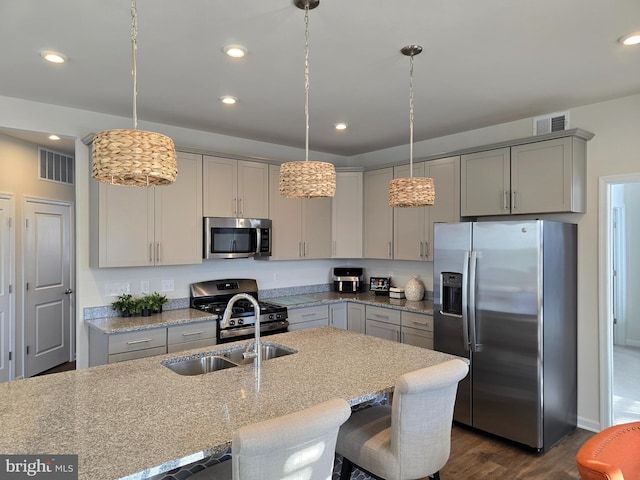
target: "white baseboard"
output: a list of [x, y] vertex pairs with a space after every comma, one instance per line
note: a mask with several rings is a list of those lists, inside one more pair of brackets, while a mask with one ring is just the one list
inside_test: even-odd
[[586, 430], [593, 432], [598, 432], [601, 430], [600, 426], [600, 422], [591, 419], [587, 419], [582, 417], [578, 417], [577, 422], [577, 427]]

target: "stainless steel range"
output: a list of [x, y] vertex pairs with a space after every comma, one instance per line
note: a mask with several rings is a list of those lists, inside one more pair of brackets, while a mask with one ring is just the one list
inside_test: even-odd
[[[246, 293], [258, 300], [258, 287], [255, 279], [221, 279], [195, 283], [190, 285], [190, 307], [218, 315], [217, 343], [223, 343], [253, 338], [255, 331], [255, 317], [253, 305], [247, 300], [238, 301], [233, 306], [233, 312], [230, 320], [224, 327], [219, 324], [230, 298], [239, 293]], [[260, 332], [262, 336], [286, 332], [289, 326], [287, 308], [266, 302], [259, 302], [260, 310]]]

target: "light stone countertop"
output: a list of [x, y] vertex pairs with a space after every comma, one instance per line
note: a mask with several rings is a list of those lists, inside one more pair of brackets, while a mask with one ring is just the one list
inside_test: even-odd
[[[4, 383], [0, 385], [0, 450], [4, 454], [78, 454], [80, 480], [143, 479], [229, 449], [233, 431], [243, 425], [287, 414], [336, 397], [343, 398], [355, 405], [391, 391], [395, 381], [401, 374], [456, 358], [447, 354], [329, 327], [271, 335], [265, 340], [298, 350], [295, 354], [264, 361], [258, 389], [253, 365], [242, 366], [196, 376], [180, 376], [162, 365], [160, 361], [178, 356], [170, 354]], [[245, 342], [237, 342], [179, 353], [179, 356], [226, 349]]]
[[[282, 297], [260, 298], [260, 300], [277, 303], [281, 300], [289, 308], [300, 308], [347, 301], [431, 315], [433, 314], [433, 303], [429, 301], [411, 301], [404, 299], [394, 299], [387, 296], [378, 296], [369, 292], [357, 293], [346, 293], [324, 292]], [[218, 316], [190, 308], [166, 311], [146, 317], [137, 316], [127, 317], [110, 317], [84, 320], [88, 326], [106, 334], [111, 334], [156, 328], [161, 328], [176, 325], [216, 319]]]

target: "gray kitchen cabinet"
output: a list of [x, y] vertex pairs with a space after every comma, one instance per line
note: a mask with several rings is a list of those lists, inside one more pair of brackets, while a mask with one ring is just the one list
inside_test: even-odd
[[581, 213], [585, 211], [586, 175], [586, 140], [572, 136], [530, 143], [461, 156], [461, 216], [473, 216], [572, 212]]
[[416, 312], [401, 311], [401, 342], [403, 343], [430, 349], [433, 349], [433, 315], [414, 313]]
[[401, 312], [387, 308], [365, 305], [365, 334], [393, 341], [400, 342], [401, 320]]
[[359, 333], [365, 334], [365, 305], [357, 303], [352, 302], [348, 302], [347, 307], [347, 329], [354, 332]]
[[[394, 259], [426, 261], [433, 261], [433, 225], [437, 222], [460, 222], [460, 156], [455, 156], [414, 164], [413, 177], [429, 177], [433, 178], [436, 194], [434, 206], [409, 208], [394, 208], [393, 218], [394, 222]], [[410, 177], [410, 169], [409, 165], [394, 167], [394, 178]]]
[[329, 325], [334, 327], [343, 329], [347, 329], [348, 322], [347, 317], [347, 302], [343, 302], [339, 303], [329, 304]]
[[391, 259], [393, 255], [392, 243], [393, 237], [393, 208], [389, 206], [389, 183], [393, 178], [393, 167], [364, 172], [364, 258]]
[[329, 310], [328, 305], [321, 305], [317, 306], [296, 308], [289, 308], [288, 311], [289, 331], [293, 331], [320, 327], [329, 325]]
[[268, 164], [223, 158], [205, 155], [203, 159], [203, 190], [204, 194], [203, 215], [211, 217], [269, 218], [269, 181]]
[[172, 353], [187, 350], [194, 348], [206, 347], [211, 346], [216, 344], [216, 335], [217, 321], [205, 321], [207, 322], [191, 323], [167, 327], [167, 353]]
[[121, 267], [163, 265], [198, 264], [202, 262], [202, 184], [201, 180], [202, 156], [178, 152], [178, 174], [175, 184], [151, 188], [136, 188], [91, 182], [91, 202], [92, 214], [91, 237], [92, 250], [91, 257], [93, 267]]
[[276, 165], [270, 165], [270, 213], [269, 217], [272, 221], [272, 260], [297, 259], [322, 259], [331, 257], [331, 198], [309, 199], [292, 199], [281, 196], [279, 192], [279, 173], [280, 167]]
[[167, 353], [167, 328], [162, 328], [140, 330], [129, 332], [110, 334], [106, 334], [91, 328], [89, 330], [89, 367], [93, 366], [129, 360]]
[[336, 193], [332, 200], [332, 258], [362, 258], [363, 254], [363, 172], [336, 172]]

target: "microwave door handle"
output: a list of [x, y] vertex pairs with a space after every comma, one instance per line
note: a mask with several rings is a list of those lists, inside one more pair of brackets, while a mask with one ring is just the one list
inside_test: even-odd
[[261, 230], [260, 226], [255, 228], [256, 236], [256, 245], [254, 251], [255, 255], [260, 254], [261, 242]]
[[465, 250], [462, 273], [463, 271], [462, 292], [462, 317], [463, 343], [466, 351], [470, 351], [469, 326], [469, 319], [468, 298], [469, 290], [468, 292], [469, 270], [469, 258], [470, 252]]

